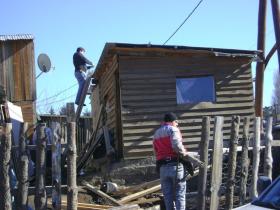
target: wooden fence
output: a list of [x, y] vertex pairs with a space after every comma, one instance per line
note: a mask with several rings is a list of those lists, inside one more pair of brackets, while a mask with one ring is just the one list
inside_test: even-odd
[[[243, 131], [239, 131], [240, 116], [232, 116], [231, 139], [229, 144], [229, 148], [223, 148], [223, 117], [215, 117], [214, 134], [214, 141], [213, 148], [209, 149], [210, 129], [210, 117], [203, 117], [202, 126], [202, 136], [200, 146], [200, 158], [205, 164], [199, 169], [198, 194], [197, 210], [201, 210], [208, 209], [212, 210], [223, 209], [232, 209], [236, 202], [236, 191], [242, 192], [237, 195], [238, 205], [244, 204], [257, 196], [257, 189], [256, 185], [259, 172], [260, 158], [260, 151], [263, 150], [265, 154], [262, 173], [267, 176], [271, 177], [272, 163], [271, 151], [272, 139], [271, 131], [272, 127], [272, 119], [269, 119], [265, 131], [264, 139], [261, 140], [261, 119], [256, 117], [253, 138], [250, 138], [249, 127], [249, 118], [243, 118]], [[46, 209], [47, 201], [47, 189], [45, 181], [46, 171], [46, 149], [51, 148], [53, 153], [52, 166], [52, 202], [55, 209], [61, 209], [61, 171], [60, 167], [61, 163], [61, 148], [64, 146], [61, 144], [62, 134], [62, 129], [58, 123], [54, 123], [50, 125], [54, 138], [52, 144], [48, 146], [45, 129], [46, 123], [42, 123], [37, 126], [36, 131], [37, 138], [36, 143], [36, 173], [35, 196], [34, 201], [36, 209]], [[66, 122], [67, 154], [67, 209], [77, 209], [76, 160], [77, 153], [76, 142], [76, 133], [77, 129], [75, 119], [73, 114], [74, 108], [74, 104], [67, 104], [67, 111], [68, 113]], [[9, 164], [12, 152], [11, 137], [12, 124], [7, 123], [0, 126], [0, 209], [7, 210], [12, 209], [9, 181]], [[26, 209], [28, 194], [31, 189], [28, 184], [28, 160], [27, 151], [31, 146], [26, 146], [26, 137], [27, 123], [21, 124], [19, 145], [15, 148], [19, 153], [18, 161], [20, 168], [18, 172], [19, 181], [17, 193], [15, 202], [17, 209]], [[226, 175], [224, 173], [223, 167], [226, 159], [227, 166]], [[250, 191], [248, 187], [248, 179], [250, 177]], [[236, 183], [236, 177], [240, 178], [239, 184]], [[241, 166], [241, 170], [237, 171], [237, 165]], [[239, 138], [240, 132], [242, 132], [242, 138]], [[254, 144], [250, 147], [250, 141]], [[251, 177], [248, 173], [251, 169]], [[252, 152], [252, 158], [249, 157]], [[227, 180], [223, 181], [225, 176]]]
[[[89, 139], [91, 134], [93, 131], [92, 121], [92, 117], [86, 116], [81, 116], [76, 124], [76, 139], [77, 153], [80, 154], [80, 153], [86, 144]], [[65, 115], [40, 115], [41, 120], [46, 123], [46, 124], [49, 128], [53, 122], [55, 122], [60, 123], [62, 132], [62, 136], [65, 140], [66, 139], [65, 136], [67, 136], [66, 130], [67, 116]]]
[[[36, 127], [36, 146], [26, 144], [27, 140], [26, 132], [28, 127], [27, 123], [22, 123], [20, 126], [20, 130], [19, 145], [12, 145], [12, 123], [7, 123], [1, 122], [0, 131], [0, 190], [0, 209], [7, 210], [12, 210], [12, 197], [16, 198], [14, 204], [16, 209], [28, 210], [28, 195], [31, 193], [35, 193], [34, 201], [35, 209], [47, 209], [47, 196], [49, 189], [51, 189], [52, 199], [52, 204], [54, 209], [61, 209], [61, 148], [66, 146], [67, 150], [67, 209], [77, 209], [77, 199], [78, 189], [76, 183], [76, 158], [77, 154], [76, 143], [76, 124], [74, 116], [74, 104], [67, 104], [67, 109], [69, 113], [66, 121], [67, 145], [63, 146], [61, 143], [62, 137], [62, 130], [59, 123], [55, 122], [49, 125], [52, 129], [52, 144], [49, 144], [46, 129], [46, 123], [39, 123]], [[29, 163], [28, 151], [36, 148], [36, 177], [35, 188], [29, 187], [28, 170], [28, 161]], [[11, 177], [9, 171], [10, 171], [11, 155], [17, 150], [17, 161], [13, 168], [17, 168], [18, 187], [18, 191], [12, 190], [11, 192], [10, 179]], [[46, 187], [46, 150], [52, 150], [52, 186]]]
[[[272, 118], [269, 118], [267, 125], [265, 129], [265, 134], [261, 135], [261, 119], [257, 117], [255, 120], [254, 130], [250, 139], [249, 126], [249, 118], [244, 118], [244, 123], [241, 140], [239, 137], [240, 131], [239, 132], [240, 116], [232, 116], [231, 137], [229, 144], [229, 148], [223, 148], [223, 117], [215, 117], [214, 134], [214, 144], [212, 149], [208, 149], [210, 134], [210, 128], [209, 117], [203, 117], [202, 136], [200, 147], [200, 157], [201, 161], [206, 162], [199, 172], [198, 197], [199, 201], [197, 207], [198, 210], [210, 209], [211, 210], [224, 209], [228, 210], [249, 202], [258, 196], [257, 187], [257, 180], [259, 175], [264, 175], [272, 178], [272, 154], [271, 150], [272, 144]], [[211, 170], [207, 174], [208, 162], [210, 162]], [[264, 158], [260, 158], [261, 150], [264, 154]], [[210, 160], [207, 159], [210, 155]], [[250, 183], [248, 180], [250, 176]]]

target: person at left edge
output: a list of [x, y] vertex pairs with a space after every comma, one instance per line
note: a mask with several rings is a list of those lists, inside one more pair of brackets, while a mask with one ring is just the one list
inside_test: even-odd
[[75, 76], [78, 82], [79, 86], [78, 91], [76, 97], [75, 104], [78, 105], [82, 94], [83, 88], [85, 84], [86, 78], [86, 73], [89, 68], [93, 67], [93, 63], [84, 56], [85, 50], [84, 48], [80, 47], [79, 46], [73, 56], [73, 62], [75, 69]]

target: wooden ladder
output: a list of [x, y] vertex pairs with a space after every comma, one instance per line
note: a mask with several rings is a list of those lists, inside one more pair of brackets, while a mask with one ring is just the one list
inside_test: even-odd
[[92, 78], [93, 78], [93, 73], [92, 73], [88, 75], [83, 88], [81, 96], [79, 102], [78, 107], [75, 114], [75, 120], [77, 123], [79, 119], [82, 111], [86, 96], [88, 94], [88, 90], [90, 86]]

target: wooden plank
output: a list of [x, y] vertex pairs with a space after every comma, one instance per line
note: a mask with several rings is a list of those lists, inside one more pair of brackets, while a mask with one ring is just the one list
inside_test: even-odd
[[222, 134], [223, 118], [221, 117], [215, 117], [215, 131], [213, 157], [212, 167], [211, 184], [211, 190], [210, 188], [211, 193], [210, 210], [217, 210], [219, 205], [219, 193], [218, 193], [220, 188], [222, 177], [222, 163], [223, 157], [222, 159], [223, 151], [222, 153], [223, 143], [223, 132]]
[[[106, 205], [102, 205], [94, 204], [84, 203], [78, 202], [77, 205], [77, 210], [98, 210], [109, 209], [113, 207], [113, 206]], [[68, 209], [67, 208], [67, 204], [66, 201], [62, 201], [61, 209], [64, 210]], [[53, 208], [51, 203], [48, 203], [48, 208]]]
[[22, 94], [24, 93], [23, 90], [24, 85], [23, 84], [21, 66], [21, 43], [19, 42], [13, 42], [13, 70], [14, 76], [15, 94], [15, 100], [17, 101], [21, 101], [25, 99], [24, 95]]
[[110, 210], [141, 210], [141, 208], [136, 204], [130, 204], [132, 205], [129, 204], [127, 205], [125, 205], [111, 208]]
[[85, 166], [88, 161], [90, 156], [91, 156], [93, 151], [95, 150], [96, 146], [97, 145], [99, 141], [99, 137], [97, 134], [99, 126], [101, 120], [101, 116], [104, 110], [104, 107], [101, 103], [100, 111], [98, 117], [98, 119], [96, 127], [91, 136], [88, 143], [85, 146], [82, 151], [83, 151], [79, 157], [77, 163], [77, 173], [79, 173], [81, 169]]
[[51, 147], [52, 153], [52, 184], [53, 188], [52, 193], [52, 204], [54, 209], [59, 210], [61, 209], [61, 136], [62, 138], [61, 131], [61, 127], [59, 123], [55, 122], [53, 122], [51, 126], [53, 134], [52, 143], [52, 149]]
[[[175, 111], [178, 116], [183, 119], [190, 117], [201, 117], [204, 115], [211, 116], [215, 116], [219, 115], [226, 116], [232, 115], [235, 113], [241, 116], [252, 115], [254, 114], [254, 110], [253, 107], [247, 108], [240, 107], [239, 111], [234, 109], [230, 110], [203, 110], [203, 109], [196, 111], [194, 111], [186, 109], [184, 109], [189, 111], [185, 112], [182, 110]], [[139, 112], [141, 113], [123, 113], [123, 121], [126, 122], [133, 122], [134, 120], [138, 121], [139, 120], [151, 120], [155, 119], [158, 120], [162, 120], [162, 112], [147, 113], [143, 113]]]
[[160, 184], [160, 179], [158, 179], [148, 182], [143, 183], [138, 185], [129, 187], [122, 189], [119, 190], [113, 193], [115, 195], [124, 195], [124, 194], [136, 192], [140, 190], [140, 189], [144, 189], [152, 187]]
[[275, 147], [280, 147], [280, 140], [273, 140], [272, 142], [272, 146]]
[[12, 208], [12, 202], [10, 188], [9, 167], [11, 156], [12, 137], [11, 132], [12, 134], [12, 123], [8, 123], [3, 126], [0, 126], [0, 141], [1, 145], [0, 150], [0, 172], [1, 170], [0, 177], [0, 189], [1, 187], [0, 194], [0, 208], [4, 210], [4, 209], [11, 210]]
[[273, 161], [272, 156], [272, 147], [271, 145], [273, 140], [272, 131], [272, 124], [273, 120], [272, 117], [269, 117], [267, 121], [267, 124], [265, 134], [265, 151], [264, 160], [264, 175], [268, 177], [272, 180], [272, 165]]
[[247, 184], [248, 174], [249, 160], [248, 156], [249, 138], [250, 138], [249, 133], [249, 124], [250, 122], [248, 117], [246, 117], [244, 121], [243, 132], [243, 137], [241, 143], [242, 147], [241, 160], [241, 168], [240, 187], [240, 194], [239, 198], [240, 200], [239, 204], [243, 205], [246, 203], [247, 197]]
[[131, 201], [144, 196], [145, 195], [146, 195], [159, 191], [161, 189], [161, 185], [157, 185], [155, 186], [150, 188], [134, 194], [124, 197], [119, 201], [121, 204], [125, 204]]
[[45, 132], [46, 124], [42, 123], [41, 123], [37, 126], [36, 131], [36, 144], [37, 148], [36, 153], [36, 173], [35, 194], [34, 201], [36, 210], [37, 209], [46, 209], [47, 203], [47, 197], [45, 184], [46, 168], [46, 164], [45, 160], [46, 154], [46, 142], [47, 137]]
[[252, 175], [251, 188], [250, 195], [251, 199], [253, 199], [257, 198], [258, 195], [257, 190], [257, 184], [259, 168], [260, 156], [260, 133], [261, 119], [260, 117], [256, 117], [255, 120], [254, 134], [255, 134], [253, 149], [253, 164]]
[[237, 148], [239, 137], [238, 135], [239, 131], [240, 117], [238, 116], [233, 116], [232, 119], [231, 136], [229, 146], [229, 152], [228, 171], [227, 181], [226, 190], [226, 204], [225, 202], [226, 209], [232, 209], [233, 207], [233, 202], [234, 188], [236, 168]]
[[82, 182], [82, 183], [86, 188], [87, 189], [91, 191], [105, 199], [108, 200], [114, 204], [114, 205], [121, 206], [122, 204], [121, 202], [116, 200], [110, 196], [103, 192], [97, 189], [85, 181]]
[[[167, 112], [171, 110], [176, 110], [177, 112], [182, 111], [188, 110], [191, 111], [199, 111], [206, 112], [212, 110], [216, 111], [227, 110], [233, 112], [235, 111], [233, 110], [243, 109], [253, 107], [253, 103], [251, 102], [239, 103], [235, 103], [217, 104], [210, 102], [201, 102], [199, 103], [190, 105], [190, 104], [183, 105], [179, 106], [162, 107], [159, 107], [157, 110], [155, 107], [142, 109], [134, 109], [133, 112], [126, 110], [124, 106], [123, 107], [123, 114], [132, 115], [140, 114], [146, 113], [144, 114], [157, 113], [162, 113]], [[164, 96], [158, 96], [157, 99], [164, 99]], [[153, 97], [148, 97], [152, 100]], [[139, 101], [140, 99], [142, 97], [139, 97]]]
[[28, 153], [26, 145], [26, 132], [28, 128], [28, 123], [23, 123], [25, 124], [21, 124], [20, 129], [19, 148], [19, 157], [18, 159], [19, 163], [18, 186], [17, 185], [18, 190], [16, 198], [16, 205], [18, 209], [25, 209], [27, 205], [28, 201], [28, 188], [29, 184], [28, 177], [28, 165], [29, 161], [28, 157]]
[[200, 198], [200, 202], [197, 203], [197, 209], [200, 210], [204, 210], [206, 206], [206, 187], [207, 177], [208, 157], [208, 151], [210, 135], [210, 117], [203, 117], [202, 124], [202, 128], [201, 141], [199, 145], [199, 149], [200, 159], [203, 163], [204, 161], [204, 166], [200, 168], [199, 172], [198, 183], [198, 197]]
[[132, 204], [146, 204], [151, 203], [149, 204], [160, 201], [162, 199], [159, 197], [155, 197], [153, 198], [145, 199], [143, 198], [129, 203]]
[[[67, 203], [68, 209], [77, 209], [78, 194], [78, 190], [76, 180], [77, 169], [76, 164], [77, 155], [76, 148], [76, 122], [71, 121], [69, 122], [68, 120], [67, 125], [67, 175], [67, 186], [68, 184], [67, 193]], [[68, 102], [67, 106], [68, 108], [70, 104]]]

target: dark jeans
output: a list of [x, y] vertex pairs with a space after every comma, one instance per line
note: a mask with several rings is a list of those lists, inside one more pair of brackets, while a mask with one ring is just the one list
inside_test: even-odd
[[75, 76], [78, 82], [79, 86], [78, 91], [76, 97], [75, 104], [79, 104], [79, 103], [82, 93], [85, 83], [86, 79], [86, 75], [85, 72], [81, 71], [75, 71]]

